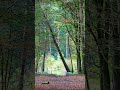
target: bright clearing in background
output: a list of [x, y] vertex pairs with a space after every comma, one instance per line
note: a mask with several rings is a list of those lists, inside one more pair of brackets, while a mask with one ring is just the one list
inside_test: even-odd
[[[59, 75], [74, 74], [81, 73], [83, 68], [82, 63], [83, 57], [84, 37], [84, 19], [79, 17], [83, 16], [78, 14], [81, 12], [82, 14], [82, 12], [83, 11], [79, 10], [80, 6], [79, 4], [79, 0], [74, 0], [76, 1], [71, 0], [67, 1], [67, 2], [63, 0], [64, 1], [57, 1], [45, 0], [41, 1], [37, 0], [35, 6], [35, 70], [36, 74], [54, 74]], [[75, 11], [70, 11], [70, 9], [69, 4], [74, 10]], [[79, 21], [80, 19], [81, 21], [81, 22]], [[81, 35], [81, 39], [80, 37]]]

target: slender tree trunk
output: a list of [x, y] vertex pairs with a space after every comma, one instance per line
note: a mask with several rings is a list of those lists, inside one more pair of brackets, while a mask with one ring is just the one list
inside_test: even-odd
[[25, 60], [23, 60], [21, 70], [20, 79], [19, 86], [19, 90], [23, 90], [24, 78], [25, 65]]
[[105, 39], [107, 38], [104, 38], [104, 32], [100, 33], [101, 31], [98, 33], [98, 38], [99, 42], [98, 51], [100, 62], [100, 73], [101, 75], [100, 76], [101, 80], [100, 78], [101, 82], [100, 80], [101, 84], [101, 90], [110, 90], [110, 78], [108, 64], [108, 53], [109, 49], [108, 46], [108, 41], [107, 42], [107, 43], [105, 42], [100, 41], [102, 40], [109, 40], [107, 39], [109, 38]]
[[[104, 58], [106, 57], [104, 57], [105, 55], [104, 56], [100, 53], [99, 52], [100, 62], [100, 71], [101, 77], [100, 75], [101, 79], [100, 77], [101, 86], [101, 90], [110, 90], [110, 78], [109, 73], [108, 64]], [[108, 58], [106, 58], [106, 59], [107, 59]]]
[[82, 58], [84, 58], [83, 62], [84, 66], [83, 64], [84, 68], [84, 73], [85, 77], [86, 89], [89, 90], [90, 90], [88, 78], [88, 76], [86, 64], [87, 63], [86, 60], [85, 56]]
[[45, 61], [46, 55], [46, 51], [44, 51], [43, 60], [43, 61], [42, 65], [43, 63], [42, 68], [43, 73], [45, 69]]
[[[6, 70], [5, 75], [5, 81], [6, 85], [5, 83], [5, 89], [8, 90], [9, 82], [10, 78], [11, 78], [10, 74], [11, 70], [12, 58], [12, 52], [13, 54], [12, 49], [9, 49], [8, 47], [8, 57], [6, 63], [6, 68], [5, 72]], [[11, 39], [12, 35], [12, 29], [11, 25], [8, 26], [10, 26], [9, 39]], [[8, 43], [11, 45], [11, 42]], [[10, 24], [11, 24], [11, 23], [10, 22]]]
[[[88, 75], [87, 66], [86, 62], [87, 64], [88, 55], [88, 51], [87, 44], [86, 43], [84, 44], [85, 46], [83, 49], [83, 54], [84, 52], [83, 59], [83, 70], [85, 77], [85, 82], [86, 90], [90, 90], [89, 82], [88, 78], [89, 80]], [[85, 30], [85, 36], [88, 36], [88, 31], [89, 30]], [[88, 37], [86, 37], [85, 39], [85, 43], [86, 42], [88, 41]], [[86, 28], [88, 29], [88, 27]]]
[[[101, 90], [110, 90], [110, 78], [108, 64], [108, 60], [109, 46], [109, 42], [108, 44], [109, 40], [109, 33], [108, 35], [109, 31], [109, 23], [106, 23], [107, 20], [106, 16], [108, 17], [110, 17], [106, 15], [109, 13], [109, 12], [104, 9], [108, 6], [106, 6], [106, 2], [107, 1], [103, 0], [99, 2], [97, 6], [97, 13], [99, 13], [98, 18], [99, 22], [98, 20], [98, 27], [97, 31], [98, 37], [98, 51], [100, 62], [100, 75], [101, 73], [100, 78], [100, 80]], [[106, 21], [104, 21], [105, 19]]]
[[50, 57], [52, 55], [51, 50], [51, 35], [49, 33], [49, 49]]
[[[11, 51], [12, 50], [8, 47], [7, 57], [5, 71], [5, 82], [4, 80], [5, 84], [5, 90], [7, 90], [8, 84], [9, 86], [8, 80], [10, 70], [9, 72], [9, 70], [11, 61], [10, 63]], [[9, 33], [9, 37], [8, 37], [11, 41], [12, 32], [12, 28], [10, 24], [12, 23], [10, 21], [9, 23], [9, 29], [10, 29]], [[11, 12], [9, 14], [11, 18]], [[11, 46], [11, 42], [7, 42], [10, 44]], [[9, 10], [11, 11], [13, 10]]]
[[82, 65], [83, 59], [83, 55], [84, 41], [84, 37], [85, 39], [84, 34], [85, 34], [84, 31], [85, 33], [84, 24], [84, 9], [85, 11], [84, 6], [85, 1], [84, 0], [80, 0], [79, 11], [79, 36], [80, 42], [79, 40], [80, 50], [80, 55], [81, 61], [80, 59], [81, 67], [81, 73], [83, 70], [83, 66]]
[[117, 48], [120, 48], [120, 29], [115, 28], [117, 29], [115, 30], [114, 28], [113, 33], [113, 46], [112, 46], [114, 51], [113, 52], [113, 67], [112, 71], [113, 73], [113, 77], [112, 90], [119, 90], [120, 88], [120, 49]]
[[112, 76], [113, 80], [112, 85], [112, 90], [119, 90], [120, 88], [120, 83], [119, 85], [120, 81], [120, 77], [119, 79], [120, 75], [120, 48], [119, 50], [120, 46], [120, 29], [119, 29], [115, 26], [114, 25], [113, 36], [113, 47], [112, 45], [113, 49], [113, 60], [112, 63], [113, 63], [112, 67], [113, 65], [112, 69], [113, 75]]
[[39, 62], [40, 56], [39, 52], [40, 54], [39, 49], [39, 45], [37, 48], [37, 56], [35, 64], [36, 63], [35, 71], [37, 72], [38, 70]]
[[68, 35], [68, 41], [69, 53], [70, 58], [71, 62], [72, 74], [74, 72], [73, 67], [73, 62], [71, 54], [71, 50], [69, 37]]
[[79, 31], [76, 31], [76, 47], [77, 59], [77, 71], [80, 75], [81, 69], [81, 64], [80, 51], [80, 44]]
[[45, 45], [44, 49], [43, 62], [42, 69], [43, 73], [45, 69], [45, 64], [46, 52], [46, 39], [45, 42], [44, 47]]
[[1, 53], [0, 51], [1, 55], [1, 75], [2, 79], [1, 84], [1, 90], [4, 90], [4, 68], [3, 70], [4, 66], [3, 68], [4, 61], [3, 48], [1, 45]]
[[[112, 38], [112, 44], [113, 56], [112, 65], [113, 63], [112, 67], [113, 65], [112, 70], [112, 75], [113, 73], [112, 78], [113, 79], [112, 86], [112, 90], [119, 90], [120, 88], [120, 19], [119, 15], [120, 9], [120, 1], [119, 0], [113, 1], [115, 0], [112, 0], [111, 5], [112, 5], [111, 8], [111, 15], [112, 19], [111, 17], [112, 27], [111, 25], [112, 36], [113, 40]], [[117, 17], [119, 18], [116, 18]]]
[[8, 72], [9, 62], [10, 53], [10, 49], [8, 49], [8, 55], [6, 63], [5, 72], [5, 76], [4, 74], [5, 80], [5, 88], [4, 86], [5, 90], [7, 90], [7, 86], [8, 82], [7, 84], [8, 77], [6, 76], [8, 76]]
[[25, 39], [26, 35], [25, 29], [26, 29], [24, 26], [23, 38], [24, 40], [23, 44], [24, 42], [23, 50], [23, 54], [21, 55], [22, 59], [21, 57], [22, 62], [21, 66], [21, 70], [20, 73], [21, 71], [20, 77], [19, 86], [19, 90], [23, 90], [24, 83], [24, 79], [25, 69], [25, 64], [26, 60], [25, 62], [26, 58], [26, 47], [25, 43], [26, 37]]
[[9, 82], [11, 77], [11, 71], [12, 67], [13, 55], [13, 51], [9, 52], [11, 53], [10, 56], [10, 61], [9, 65], [10, 63], [8, 71], [8, 76], [7, 87], [6, 85], [7, 90], [8, 90], [9, 86]]
[[68, 38], [68, 33], [66, 33], [66, 58], [68, 58], [68, 47], [69, 49], [68, 45], [68, 41], [69, 43]]
[[25, 66], [25, 60], [22, 61], [21, 71], [19, 84], [19, 90], [23, 90], [24, 78]]
[[28, 1], [24, 1], [24, 5], [26, 8], [24, 10], [24, 19], [23, 17], [24, 20], [23, 29], [22, 33], [23, 31], [23, 37], [22, 35], [23, 41], [23, 52], [21, 56], [22, 64], [21, 65], [21, 69], [20, 67], [21, 71], [19, 72], [21, 72], [20, 76], [19, 85], [19, 90], [23, 90], [24, 88], [24, 81], [25, 71], [26, 59], [26, 55], [27, 51], [26, 53], [27, 48], [27, 44], [26, 46], [27, 40], [27, 25], [28, 23], [27, 22], [28, 18], [27, 20], [28, 16], [27, 18], [28, 14], [28, 10], [27, 12], [28, 8], [27, 9], [28, 4]]
[[[60, 44], [60, 33], [59, 26], [57, 26], [56, 30], [57, 28], [57, 34], [56, 41], [58, 45], [59, 48]], [[59, 52], [57, 52], [56, 54], [57, 60], [59, 57]]]
[[60, 34], [59, 25], [57, 28], [57, 36], [56, 40], [58, 44], [59, 47], [60, 43]]

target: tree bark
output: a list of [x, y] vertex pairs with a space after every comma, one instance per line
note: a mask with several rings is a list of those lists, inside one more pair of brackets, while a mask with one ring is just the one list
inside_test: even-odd
[[72, 74], [74, 72], [73, 67], [73, 62], [71, 54], [71, 51], [70, 42], [69, 38], [70, 39], [68, 35], [68, 41], [69, 53], [70, 58], [71, 62]]
[[83, 58], [83, 62], [84, 66], [83, 64], [84, 68], [84, 72], [85, 78], [86, 89], [89, 90], [90, 90], [88, 78], [87, 68], [86, 63], [87, 63], [86, 60], [88, 58], [85, 58], [87, 53], [85, 53], [85, 56]]
[[26, 31], [25, 33], [26, 28], [24, 27], [23, 37], [24, 41], [23, 44], [24, 42], [23, 49], [23, 54], [21, 56], [22, 63], [21, 65], [21, 69], [20, 73], [21, 71], [20, 77], [19, 86], [19, 90], [23, 90], [24, 82], [25, 69], [26, 57], [26, 47], [25, 43], [26, 37], [25, 39], [26, 35]]
[[11, 77], [11, 74], [12, 70], [11, 72], [12, 67], [13, 57], [13, 51], [11, 50], [10, 57], [10, 61], [9, 65], [10, 63], [8, 71], [8, 76], [7, 87], [6, 85], [7, 90], [8, 90], [9, 86], [9, 82]]
[[113, 79], [112, 90], [119, 90], [120, 88], [120, 48], [119, 50], [120, 46], [120, 33], [119, 29], [116, 28], [116, 31], [114, 28], [113, 33], [113, 51], [114, 49], [113, 54], [113, 71], [112, 69], [113, 75]]
[[43, 61], [42, 65], [43, 63], [42, 67], [42, 71], [44, 72], [45, 68], [45, 64], [46, 52], [46, 39], [45, 42], [44, 47], [45, 45], [44, 50]]
[[[119, 15], [120, 9], [120, 1], [119, 0], [113, 1], [115, 0], [112, 0], [111, 5], [112, 5], [111, 8], [111, 15], [112, 19], [111, 17], [112, 26], [111, 24], [112, 38], [112, 44], [113, 56], [112, 65], [113, 63], [112, 68], [112, 81], [113, 79], [112, 86], [112, 90], [119, 90], [120, 88], [120, 19]], [[117, 15], [116, 13], [117, 11]], [[116, 18], [117, 17], [119, 18]]]
[[39, 52], [40, 54], [39, 50], [39, 46], [35, 48], [37, 49], [36, 55], [37, 54], [36, 60], [35, 64], [36, 63], [35, 71], [37, 72], [38, 70], [39, 62], [40, 56]]
[[66, 58], [68, 58], [68, 33], [66, 33]]
[[7, 90], [7, 88], [8, 82], [7, 84], [8, 76], [8, 71], [9, 73], [8, 69], [9, 65], [10, 53], [10, 49], [8, 49], [8, 54], [7, 52], [8, 55], [6, 63], [5, 72], [4, 78], [5, 76], [5, 82], [4, 80], [5, 84], [5, 88], [4, 86], [5, 90]]
[[76, 47], [77, 59], [77, 71], [80, 75], [81, 71], [81, 63], [80, 50], [80, 41], [79, 34], [80, 36], [78, 29], [76, 32]]
[[98, 51], [100, 62], [100, 80], [101, 90], [110, 90], [110, 78], [108, 65], [108, 61], [109, 45], [109, 33], [108, 35], [109, 31], [109, 23], [105, 22], [108, 21], [108, 17], [110, 17], [106, 14], [111, 13], [104, 8], [108, 8], [108, 7], [105, 0], [103, 0], [101, 1], [96, 3], [97, 7], [96, 5], [97, 9], [97, 14], [99, 14], [97, 18], [99, 20], [98, 23], [98, 27], [97, 31], [98, 37]]
[[1, 45], [1, 75], [2, 79], [1, 84], [1, 90], [4, 90], [4, 68], [3, 70], [4, 66], [3, 68], [4, 61], [3, 48]]

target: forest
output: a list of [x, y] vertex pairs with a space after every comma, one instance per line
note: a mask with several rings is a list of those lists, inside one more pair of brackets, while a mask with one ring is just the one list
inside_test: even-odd
[[[36, 0], [36, 4], [35, 11], [36, 9], [35, 18], [35, 68], [36, 72], [41, 71], [47, 72], [48, 71], [51, 73], [56, 73], [57, 75], [57, 72], [54, 72], [55, 70], [61, 72], [62, 75], [64, 72], [58, 70], [64, 70], [64, 69], [68, 72], [73, 72], [75, 71], [79, 73], [83, 71], [82, 65], [83, 57], [83, 49], [85, 45], [85, 41], [84, 43], [85, 37], [85, 20], [83, 16], [85, 16], [84, 7], [84, 3], [82, 3], [81, 15], [79, 15], [79, 11], [80, 5], [78, 0], [77, 2], [77, 0], [73, 2], [68, 4], [69, 5], [65, 4], [68, 2], [56, 1], [48, 1], [48, 0], [46, 2], [44, 1], [42, 2], [38, 1], [38, 3]], [[72, 8], [74, 11], [73, 13], [71, 10]], [[69, 7], [70, 5], [71, 7], [71, 8]], [[77, 62], [76, 60], [77, 58]]]
[[36, 74], [48, 74], [67, 75], [69, 74], [74, 75], [78, 75], [85, 74], [86, 89], [90, 90], [119, 90], [119, 84], [120, 80], [118, 79], [120, 74], [120, 68], [119, 70], [120, 62], [120, 51], [119, 53], [120, 49], [119, 50], [120, 44], [120, 32], [119, 27], [120, 16], [119, 18], [120, 10], [120, 2], [118, 1], [108, 1], [104, 0], [98, 1], [92, 0], [88, 1], [82, 0], [40, 0], [42, 1], [36, 0], [35, 9], [36, 10], [35, 15], [35, 68]]
[[119, 90], [120, 77], [120, 0], [34, 0], [2, 0], [0, 3], [0, 90], [62, 90]]

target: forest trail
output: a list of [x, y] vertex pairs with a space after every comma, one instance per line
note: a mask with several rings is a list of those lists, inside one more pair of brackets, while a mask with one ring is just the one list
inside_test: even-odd
[[[36, 76], [35, 79], [35, 90], [85, 90], [85, 79], [84, 75], [75, 75], [73, 76]], [[47, 82], [48, 80], [49, 84], [42, 84], [42, 82]]]

